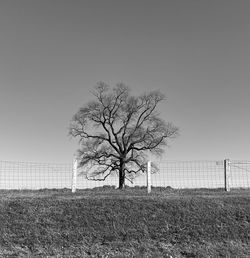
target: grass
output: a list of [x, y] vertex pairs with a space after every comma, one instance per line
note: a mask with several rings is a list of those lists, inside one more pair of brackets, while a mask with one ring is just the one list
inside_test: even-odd
[[136, 257], [250, 257], [250, 190], [234, 190], [228, 193], [220, 189], [175, 190], [170, 188], [153, 188], [150, 195], [146, 194], [146, 189], [137, 188], [133, 189], [129, 188], [121, 191], [107, 187], [90, 190], [80, 190], [73, 194], [68, 189], [56, 190], [45, 190], [31, 191], [27, 190], [17, 191], [0, 190], [0, 257]]

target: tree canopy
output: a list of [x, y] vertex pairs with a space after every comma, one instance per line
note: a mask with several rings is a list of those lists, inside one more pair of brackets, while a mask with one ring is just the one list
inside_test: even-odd
[[[165, 122], [160, 116], [156, 109], [158, 104], [165, 99], [165, 95], [158, 91], [154, 91], [137, 96], [131, 95], [130, 89], [121, 83], [112, 88], [103, 82], [99, 82], [93, 92], [94, 100], [81, 107], [73, 117], [70, 126], [70, 135], [79, 139], [80, 147], [78, 151], [79, 165], [83, 170], [88, 179], [97, 180], [104, 180], [113, 173], [118, 173], [119, 177], [119, 188], [123, 188], [125, 183], [125, 177], [129, 180], [135, 175], [140, 172], [145, 172], [146, 168], [147, 154], [150, 152], [156, 155], [161, 155], [164, 151], [164, 147], [168, 145], [168, 140], [178, 136], [178, 128], [169, 122]], [[156, 165], [151, 168], [156, 171]]]

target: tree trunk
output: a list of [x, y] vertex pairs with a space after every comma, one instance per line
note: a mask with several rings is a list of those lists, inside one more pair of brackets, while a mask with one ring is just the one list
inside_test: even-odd
[[123, 189], [125, 185], [125, 174], [124, 167], [125, 169], [125, 164], [121, 159], [120, 163], [119, 174], [119, 189]]

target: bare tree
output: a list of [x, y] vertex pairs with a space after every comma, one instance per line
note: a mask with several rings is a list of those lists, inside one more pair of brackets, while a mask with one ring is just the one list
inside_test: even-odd
[[[130, 89], [123, 84], [117, 84], [115, 88], [110, 88], [107, 84], [100, 82], [92, 93], [94, 94], [95, 100], [80, 108], [73, 118], [70, 127], [70, 135], [79, 139], [80, 147], [78, 151], [79, 161], [79, 166], [83, 168], [88, 179], [95, 180], [104, 180], [115, 171], [119, 176], [119, 189], [123, 188], [125, 184], [125, 177], [129, 180], [140, 171], [145, 172], [146, 168], [147, 154], [149, 151], [154, 154], [160, 155], [164, 152], [164, 148], [168, 143], [168, 139], [175, 138], [178, 134], [178, 128], [173, 125], [162, 120], [156, 110], [157, 105], [166, 98], [160, 91], [155, 91], [135, 97], [130, 95]], [[153, 170], [158, 168], [154, 165]]]

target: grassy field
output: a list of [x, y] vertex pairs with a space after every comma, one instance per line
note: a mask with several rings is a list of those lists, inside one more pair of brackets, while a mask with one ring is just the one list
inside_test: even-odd
[[227, 194], [222, 189], [208, 190], [174, 190], [170, 188], [154, 188], [149, 196], [144, 189], [133, 189], [129, 188], [121, 191], [106, 187], [90, 190], [78, 190], [74, 195], [67, 189], [58, 190], [20, 191], [14, 191], [0, 190], [0, 257], [119, 257], [238, 257], [250, 257], [250, 190], [233, 190]]

